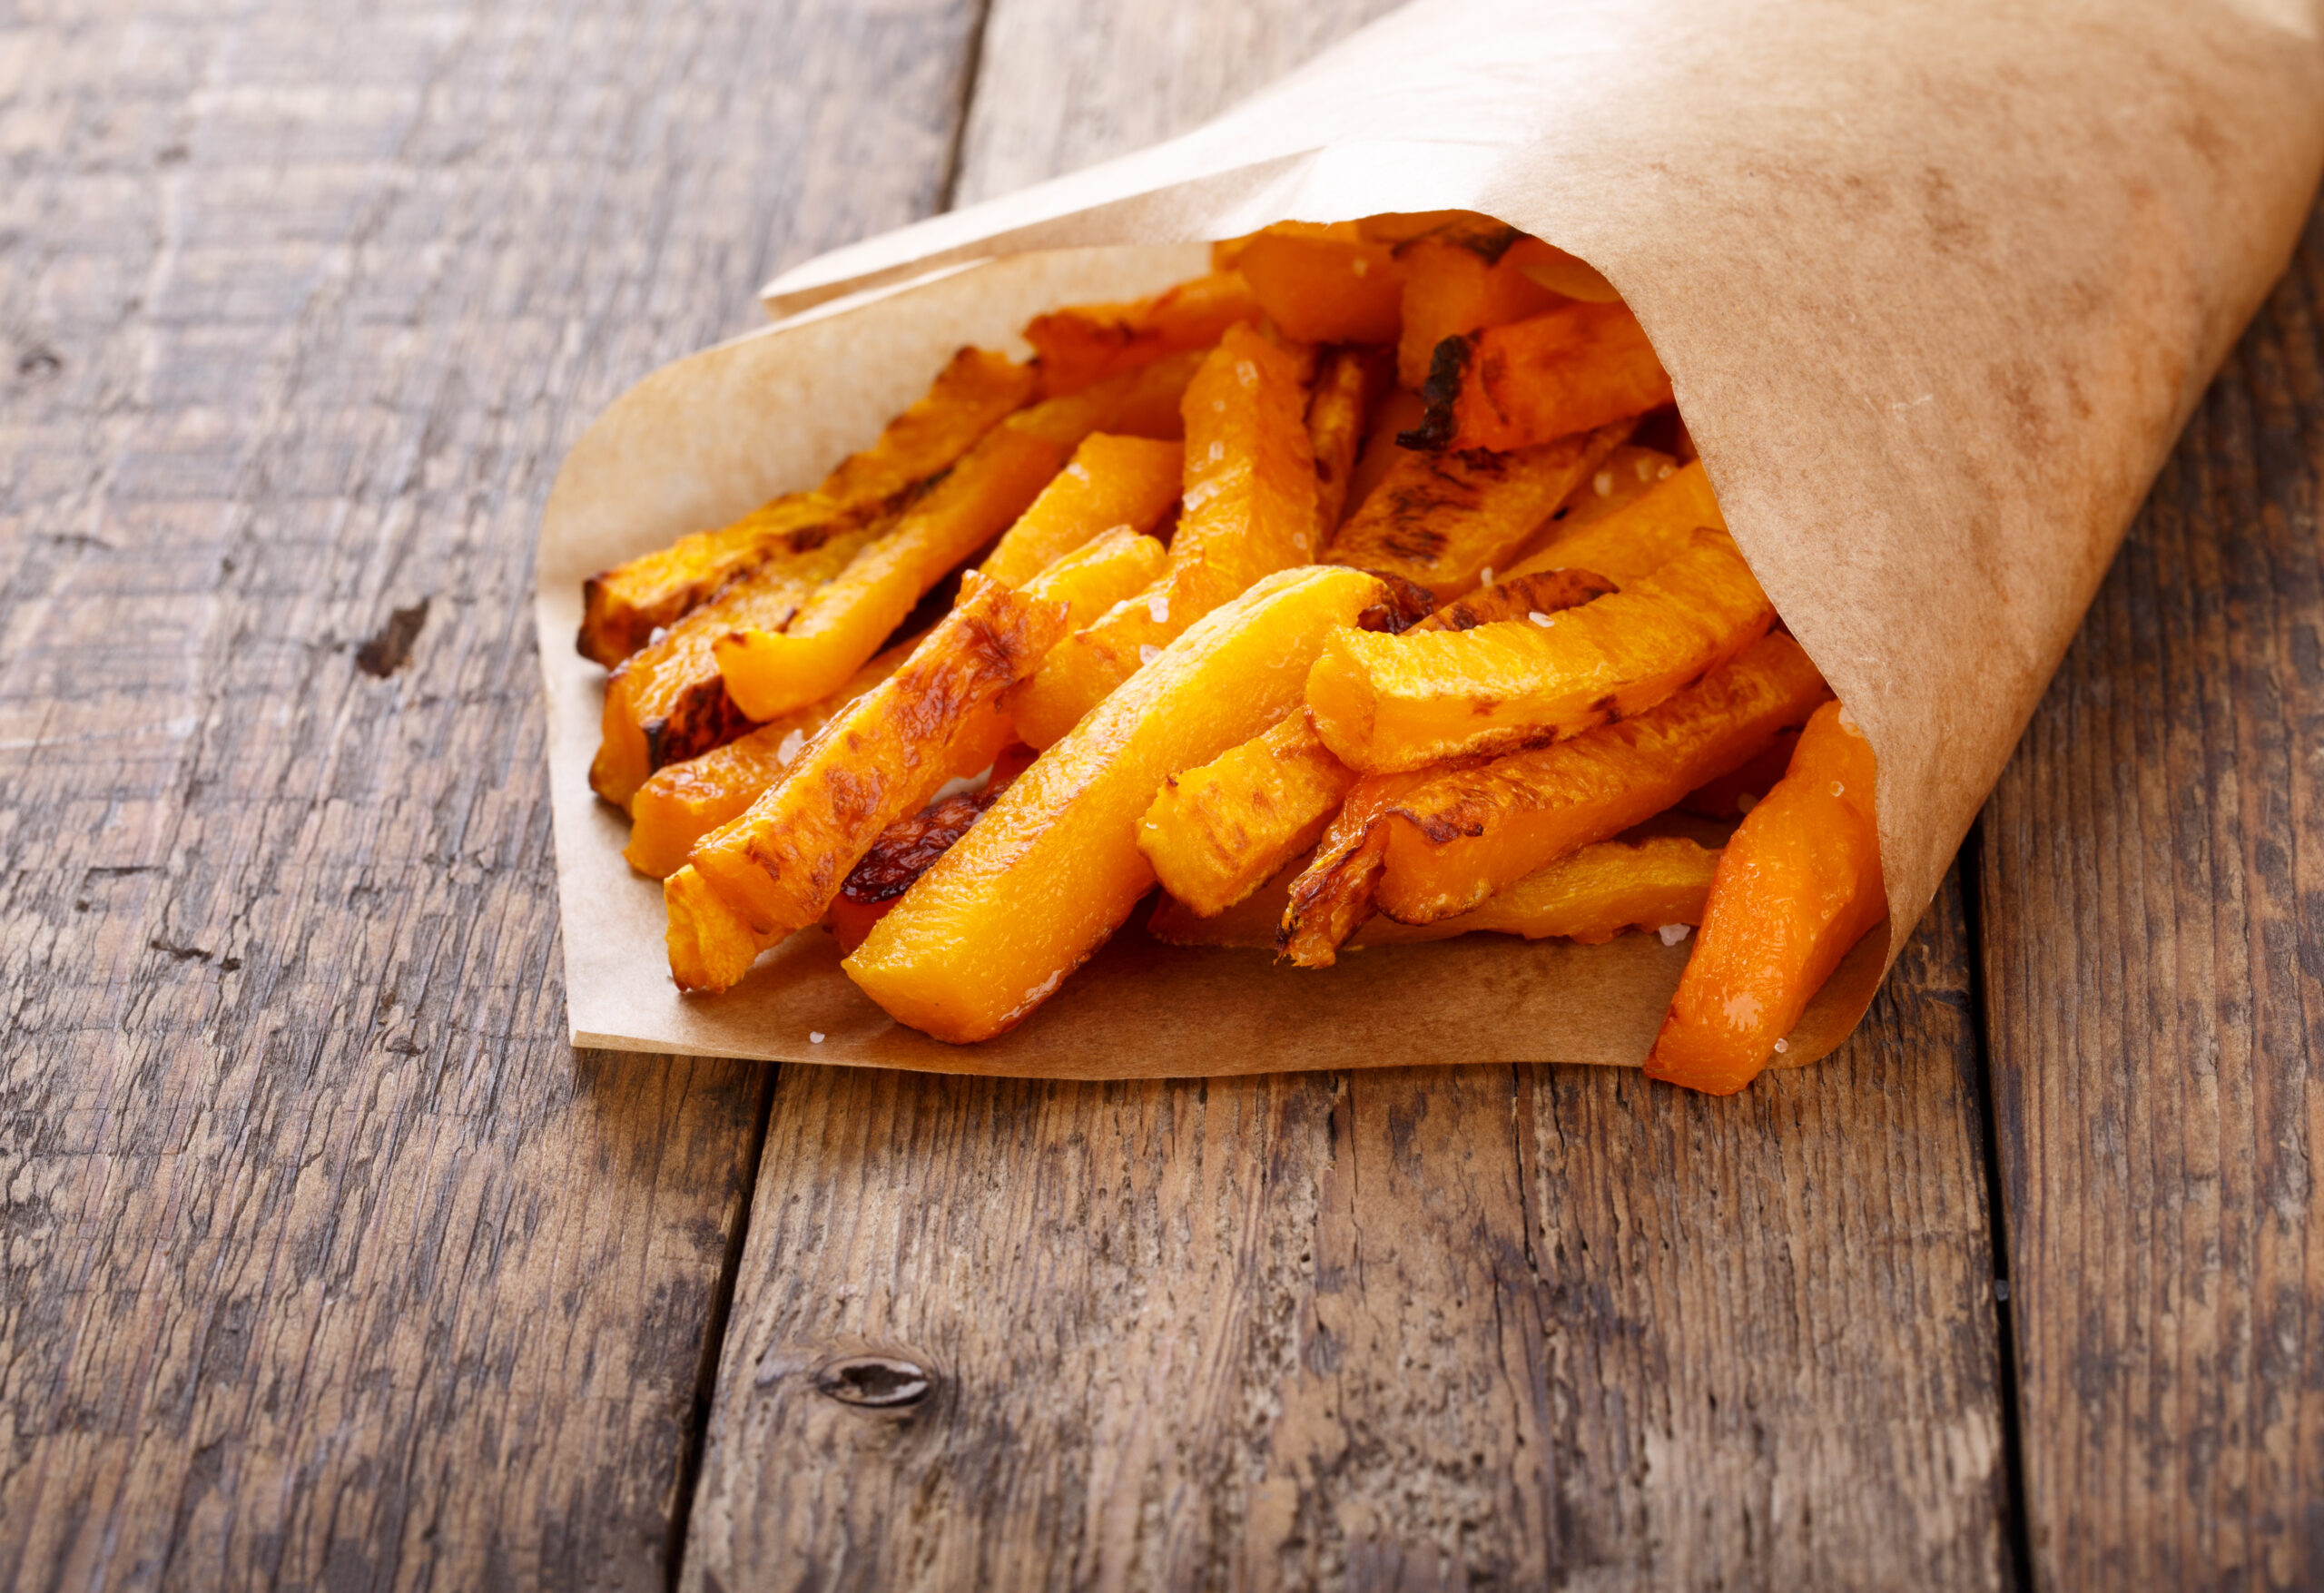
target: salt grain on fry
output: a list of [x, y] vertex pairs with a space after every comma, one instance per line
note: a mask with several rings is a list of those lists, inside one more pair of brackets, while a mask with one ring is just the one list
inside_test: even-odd
[[820, 1044], [823, 1042], [827, 1036], [822, 1031], [810, 1031], [809, 1039], [811, 1044]]
[[1613, 477], [1610, 470], [1601, 470], [1593, 477], [1593, 488], [1597, 496], [1603, 497], [1610, 497], [1613, 487]]
[[1532, 624], [1544, 628], [1552, 627], [1555, 622], [1553, 616], [1546, 613], [1537, 610], [1529, 612], [1528, 618]]
[[1139, 648], [1139, 659], [1141, 666], [1150, 664], [1159, 655], [1160, 648], [1151, 644], [1142, 644]]
[[1660, 926], [1656, 931], [1665, 947], [1673, 947], [1685, 940], [1692, 931], [1691, 927], [1681, 922]]
[[803, 730], [794, 727], [782, 738], [776, 749], [776, 759], [779, 766], [785, 766], [798, 756], [803, 747], [806, 738]]

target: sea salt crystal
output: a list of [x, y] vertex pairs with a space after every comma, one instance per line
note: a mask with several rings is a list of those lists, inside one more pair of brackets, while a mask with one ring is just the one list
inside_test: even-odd
[[786, 765], [797, 757], [803, 747], [805, 737], [803, 731], [794, 727], [783, 736], [779, 742], [776, 751], [778, 765]]
[[1481, 573], [1481, 585], [1490, 587], [1493, 583], [1493, 569], [1489, 565], [1483, 567]]
[[1656, 472], [1656, 479], [1659, 480], [1667, 477], [1673, 474], [1675, 467], [1670, 464], [1666, 462], [1659, 465]]
[[1151, 644], [1144, 644], [1139, 646], [1139, 659], [1141, 666], [1150, 664], [1158, 656], [1161, 649]]
[[1259, 375], [1256, 366], [1253, 361], [1246, 359], [1236, 361], [1236, 373], [1240, 383], [1246, 387], [1255, 387], [1258, 382]]
[[1298, 532], [1294, 535], [1293, 541], [1295, 546], [1298, 551], [1305, 553], [1308, 551], [1310, 546], [1310, 539], [1306, 532]]
[[820, 1044], [823, 1042], [827, 1036], [822, 1031], [810, 1031], [809, 1037], [811, 1044]]
[[1842, 704], [1837, 715], [1837, 723], [1843, 729], [1854, 733], [1861, 733], [1857, 723], [1846, 704]]
[[1836, 781], [1831, 783], [1830, 790], [1832, 795], [1837, 798], [1845, 794], [1845, 787], [1843, 782]]
[[656, 645], [665, 640], [668, 633], [665, 627], [656, 625], [650, 631], [647, 645]]
[[1662, 925], [1656, 931], [1665, 947], [1675, 946], [1685, 940], [1692, 931], [1690, 926], [1681, 923]]
[[1223, 441], [1214, 440], [1208, 447], [1206, 457], [1207, 461], [1214, 464], [1224, 460], [1226, 451]]
[[1610, 470], [1600, 470], [1593, 478], [1593, 488], [1597, 496], [1603, 497], [1610, 496], [1613, 485], [1613, 477]]
[[1787, 1053], [1788, 1048], [1787, 1040], [1784, 1039], [1778, 1039], [1775, 1042], [1773, 1049], [1778, 1055]]
[[1548, 628], [1554, 624], [1554, 619], [1551, 615], [1539, 611], [1530, 611], [1528, 616], [1530, 621], [1540, 627]]
[[[1635, 460], [1635, 469], [1639, 479], [1642, 482], [1658, 477], [1658, 462], [1646, 457]], [[1659, 474], [1668, 474], [1669, 467], [1661, 463], [1659, 467]]]
[[1147, 599], [1147, 609], [1150, 619], [1154, 624], [1161, 624], [1168, 623], [1169, 612], [1168, 596], [1167, 593], [1156, 593]]
[[1077, 461], [1068, 465], [1064, 473], [1079, 480], [1086, 482], [1091, 478], [1086, 466]]

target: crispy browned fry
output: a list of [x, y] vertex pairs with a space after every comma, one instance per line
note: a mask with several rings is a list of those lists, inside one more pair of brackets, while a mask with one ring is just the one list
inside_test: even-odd
[[1262, 310], [1290, 337], [1318, 343], [1387, 344], [1397, 339], [1403, 273], [1391, 248], [1362, 240], [1353, 226], [1295, 231], [1273, 230], [1249, 241], [1240, 251], [1236, 265]]
[[1318, 532], [1315, 546], [1325, 546], [1343, 516], [1350, 484], [1364, 435], [1366, 418], [1374, 396], [1385, 382], [1384, 359], [1361, 349], [1338, 349], [1322, 358], [1309, 403], [1307, 421], [1317, 483], [1316, 515]]
[[[1167, 890], [1203, 912], [1219, 911], [1255, 890], [1288, 859], [1312, 847], [1341, 805], [1356, 776], [1322, 744], [1302, 712], [1287, 717], [1263, 735], [1169, 782], [1157, 793], [1141, 825], [1139, 844]], [[1562, 571], [1486, 588], [1417, 620], [1418, 628], [1462, 629], [1532, 612], [1555, 612], [1587, 602], [1612, 588], [1584, 572]]]
[[1404, 923], [1426, 923], [1467, 911], [1525, 875], [1582, 845], [1610, 838], [1673, 805], [1690, 790], [1756, 756], [1780, 731], [1799, 724], [1828, 693], [1820, 676], [1790, 636], [1777, 633], [1765, 638], [1694, 687], [1640, 715], [1545, 748], [1360, 782], [1294, 894], [1289, 950], [1302, 966], [1324, 966], [1355, 926], [1378, 910]]
[[665, 879], [683, 866], [695, 841], [743, 812], [775, 781], [836, 712], [893, 674], [921, 639], [916, 636], [875, 656], [833, 696], [756, 728], [739, 738], [688, 760], [661, 768], [637, 790], [630, 803], [633, 830], [624, 857], [640, 873]]
[[1710, 890], [1702, 932], [1645, 1067], [1649, 1077], [1722, 1096], [1742, 1088], [1772, 1059], [1812, 998], [1846, 954], [1887, 912], [1875, 812], [1876, 762], [1867, 740], [1830, 703], [1818, 710], [1802, 734], [1789, 771], [1735, 832]]
[[1417, 389], [1429, 377], [1435, 349], [1444, 339], [1519, 320], [1545, 311], [1561, 302], [1560, 295], [1544, 287], [1526, 269], [1528, 263], [1543, 264], [1557, 253], [1513, 229], [1490, 221], [1463, 219], [1399, 244], [1394, 253], [1404, 270], [1398, 353], [1399, 380]]
[[1183, 448], [1179, 443], [1096, 433], [1084, 439], [1068, 462], [1009, 530], [980, 567], [985, 575], [1018, 586], [1101, 534], [1120, 526], [1139, 534], [1152, 530], [1178, 501], [1183, 470]]
[[[1560, 937], [1596, 945], [1629, 929], [1652, 930], [1699, 924], [1719, 851], [1684, 837], [1654, 837], [1588, 845], [1521, 880], [1469, 912], [1426, 925], [1406, 925], [1376, 916], [1359, 927], [1347, 940], [1347, 949], [1449, 939], [1478, 930], [1532, 938]], [[1275, 949], [1295, 872], [1287, 868], [1250, 896], [1215, 916], [1206, 916], [1175, 897], [1162, 901], [1149, 919], [1148, 933], [1167, 944]]]
[[1579, 483], [1559, 513], [1543, 541], [1567, 535], [1627, 506], [1677, 470], [1679, 462], [1662, 449], [1631, 441], [1611, 451], [1588, 479]]
[[1349, 622], [1379, 594], [1376, 579], [1345, 568], [1304, 567], [1276, 573], [1198, 623], [1032, 766], [918, 882], [842, 967], [861, 988], [897, 1019], [954, 1044], [986, 1039], [1020, 1021], [1108, 939], [1153, 885], [1152, 870], [1136, 847], [1137, 819], [1164, 779], [1240, 742], [1289, 709], [1320, 634]]
[[1632, 423], [1627, 420], [1514, 453], [1404, 451], [1361, 506], [1340, 528], [1328, 551], [1331, 561], [1403, 576], [1430, 589], [1441, 600], [1469, 591], [1495, 565], [1506, 570], [1561, 505], [1628, 433]]
[[1315, 473], [1305, 420], [1306, 359], [1243, 325], [1228, 329], [1186, 391], [1186, 481], [1179, 523], [1170, 546], [1170, 569], [1150, 591], [1114, 609], [1055, 648], [1012, 701], [1011, 711], [1028, 743], [1043, 748], [1061, 738], [1092, 706], [1193, 624], [1268, 574], [1307, 562], [1315, 556]]
[[1423, 393], [1428, 411], [1423, 426], [1399, 439], [1411, 447], [1515, 450], [1641, 414], [1672, 400], [1671, 384], [1633, 314], [1623, 305], [1571, 302], [1529, 319], [1470, 335], [1447, 337], [1437, 345]]
[[1167, 780], [1141, 821], [1137, 843], [1165, 890], [1199, 913], [1218, 913], [1246, 897], [1290, 859], [1312, 848], [1357, 777], [1315, 739], [1302, 710], [1295, 710], [1268, 731], [1206, 764]]
[[996, 786], [982, 792], [955, 793], [890, 825], [848, 876], [840, 892], [826, 910], [824, 921], [843, 955], [852, 954], [913, 882], [962, 836], [1000, 792]]
[[[972, 574], [959, 604], [891, 677], [848, 705], [744, 815], [704, 837], [691, 852], [690, 866], [747, 924], [763, 947], [822, 917], [852, 868], [889, 823], [923, 806], [963, 762], [982, 767], [1010, 737], [997, 700], [1063, 632], [1066, 605], [1042, 602]], [[673, 959], [672, 974], [684, 989], [717, 989], [719, 969]]]
[[983, 435], [1031, 398], [1037, 379], [1033, 369], [990, 351], [965, 348], [956, 355], [925, 396], [889, 424], [874, 446], [844, 460], [813, 492], [786, 494], [726, 527], [700, 533], [592, 577], [585, 585], [585, 612], [577, 644], [582, 654], [609, 667], [646, 644], [654, 629], [668, 626], [729, 581], [781, 551], [804, 550], [889, 511], [960, 458]]
[[750, 718], [763, 721], [810, 704], [834, 691], [871, 656], [936, 582], [1016, 519], [1059, 468], [1064, 457], [1052, 441], [1005, 425], [992, 432], [885, 534], [862, 550], [838, 576], [816, 591], [783, 631], [733, 631], [716, 639], [713, 648], [729, 694]]
[[1775, 612], [1727, 533], [1697, 529], [1687, 551], [1626, 589], [1565, 614], [1544, 613], [1452, 634], [1418, 630], [1395, 637], [1350, 630], [1330, 638], [1309, 682], [1308, 708], [1318, 734], [1343, 762], [1368, 773], [1417, 768], [1439, 761], [1536, 745], [1641, 712], [1689, 684], [1767, 632]]
[[1554, 528], [1541, 548], [1519, 562], [1512, 574], [1571, 567], [1587, 568], [1625, 586], [1654, 573], [1691, 545], [1697, 527], [1727, 528], [1706, 475], [1699, 460], [1661, 477], [1633, 501], [1604, 516]]
[[665, 633], [617, 664], [606, 680], [600, 748], [591, 766], [591, 785], [604, 799], [626, 808], [655, 772], [699, 756], [751, 731], [754, 724], [730, 698], [718, 669], [714, 648], [718, 638], [740, 627], [783, 628], [819, 587], [837, 575], [881, 527], [877, 524], [844, 531], [820, 546], [803, 553], [781, 552], [733, 582], [716, 596], [677, 620]]
[[1165, 356], [1213, 346], [1230, 325], [1256, 319], [1262, 312], [1240, 273], [1226, 270], [1182, 283], [1151, 299], [1129, 302], [1068, 307], [1033, 318], [1023, 332], [1038, 352], [1043, 392], [1051, 397], [1071, 393]]

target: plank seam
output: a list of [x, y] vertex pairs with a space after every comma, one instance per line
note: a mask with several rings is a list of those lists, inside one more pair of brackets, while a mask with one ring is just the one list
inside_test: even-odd
[[1982, 813], [1966, 836], [1956, 864], [1969, 956], [1965, 958], [1976, 1103], [1993, 1264], [1998, 1382], [2005, 1482], [2004, 1525], [2013, 1586], [2028, 1593], [2034, 1588], [2014, 1310], [2009, 1286], [2011, 1272], [2006, 1202], [1993, 1065], [1983, 918], [1984, 847]]
[[983, 65], [987, 31], [993, 0], [979, 0], [968, 34], [956, 102], [956, 113], [935, 207], [938, 213], [954, 209], [965, 164], [969, 131]]

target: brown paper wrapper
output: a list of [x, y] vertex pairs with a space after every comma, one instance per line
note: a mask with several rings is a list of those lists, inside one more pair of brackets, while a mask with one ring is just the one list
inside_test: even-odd
[[1626, 0], [1472, 3], [1402, 10], [1202, 130], [1133, 156], [839, 251], [786, 273], [764, 293], [777, 324], [659, 369], [608, 408], [568, 456], [546, 510], [537, 577], [571, 1028], [576, 1045], [1017, 1075], [1140, 1077], [1462, 1061], [1640, 1062], [1688, 953], [1635, 935], [1600, 948], [1475, 938], [1357, 953], [1322, 974], [1278, 969], [1254, 952], [1164, 949], [1131, 925], [1018, 1031], [977, 1047], [950, 1047], [896, 1026], [852, 988], [822, 930], [797, 935], [724, 998], [682, 999], [666, 977], [659, 889], [621, 861], [625, 823], [588, 792], [603, 674], [573, 652], [584, 576], [806, 484], [913, 398], [961, 342], [1008, 348], [1029, 314], [1059, 302], [1133, 296], [1205, 269], [1199, 243], [1285, 219], [1337, 221], [1384, 211], [1462, 208], [1491, 212], [1587, 260], [1622, 290], [1658, 348], [1736, 538], [1779, 612], [1874, 742], [1890, 921], [1845, 963], [1793, 1035], [1787, 1062], [1812, 1061], [1846, 1038], [1934, 891], [2060, 659], [2142, 497], [2211, 374], [2288, 259], [2324, 163], [2324, 7], [2308, 1]]

